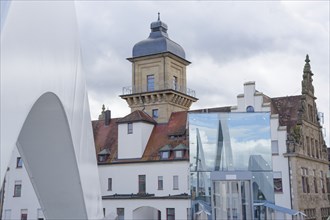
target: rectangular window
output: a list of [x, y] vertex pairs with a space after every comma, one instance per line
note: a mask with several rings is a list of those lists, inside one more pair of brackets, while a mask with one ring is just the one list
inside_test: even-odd
[[174, 177], [173, 175], [173, 188], [174, 190], [178, 190], [179, 188], [179, 178], [176, 174]]
[[173, 88], [174, 90], [178, 90], [178, 81], [176, 76], [173, 76]]
[[163, 190], [163, 176], [158, 176], [158, 190]]
[[120, 220], [124, 220], [124, 208], [117, 208], [117, 217], [118, 215], [117, 219]]
[[152, 112], [152, 117], [154, 118], [158, 118], [158, 109], [153, 109]]
[[306, 143], [307, 151], [307, 155], [310, 156], [310, 142], [309, 137], [306, 137]]
[[5, 209], [4, 212], [4, 220], [10, 220], [11, 218], [11, 209]]
[[315, 153], [314, 144], [314, 139], [312, 138], [310, 139], [311, 143], [311, 154], [313, 158], [315, 154], [313, 153]]
[[277, 140], [273, 140], [272, 142], [271, 140], [271, 147], [273, 156], [274, 155], [278, 155], [279, 154], [278, 141]]
[[167, 151], [165, 151], [161, 152], [160, 156], [161, 154], [161, 159], [168, 159], [169, 157], [169, 153], [171, 152]]
[[128, 123], [127, 126], [127, 133], [129, 134], [133, 134], [133, 123]]
[[319, 141], [315, 140], [315, 147], [316, 153], [316, 157], [319, 158], [319, 149], [318, 142]]
[[22, 158], [21, 157], [17, 157], [16, 169], [17, 168], [22, 168]]
[[40, 220], [44, 220], [44, 217], [42, 209], [37, 209], [37, 219]]
[[108, 178], [108, 191], [112, 191], [112, 178]]
[[138, 176], [139, 184], [139, 193], [146, 193], [146, 175], [140, 175]]
[[281, 193], [283, 192], [282, 183], [282, 178], [274, 178], [274, 192], [277, 193]]
[[320, 187], [322, 191], [322, 193], [325, 193], [325, 186], [324, 182], [323, 171], [320, 171]]
[[28, 210], [26, 209], [21, 209], [21, 220], [27, 220]]
[[176, 151], [175, 152], [175, 158], [182, 158], [183, 156], [183, 151], [182, 150], [178, 150]]
[[14, 197], [21, 197], [21, 192], [22, 182], [20, 181], [15, 181], [14, 192]]
[[167, 208], [166, 211], [166, 220], [175, 220], [175, 209], [173, 208]]
[[147, 78], [147, 91], [154, 91], [154, 75], [148, 75]]
[[302, 184], [303, 192], [306, 193], [310, 193], [309, 183], [308, 178], [308, 169], [306, 168], [301, 168], [302, 178]]

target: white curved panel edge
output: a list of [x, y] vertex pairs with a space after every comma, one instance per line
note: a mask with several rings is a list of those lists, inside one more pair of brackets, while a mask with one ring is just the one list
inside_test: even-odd
[[86, 87], [84, 75], [81, 66], [80, 50], [74, 2], [70, 1], [11, 1], [6, 13], [6, 17], [1, 22], [1, 110], [0, 114], [1, 134], [0, 156], [1, 161], [0, 180], [2, 184], [13, 148], [17, 145], [42, 208], [47, 219], [102, 219], [102, 208], [100, 188]]

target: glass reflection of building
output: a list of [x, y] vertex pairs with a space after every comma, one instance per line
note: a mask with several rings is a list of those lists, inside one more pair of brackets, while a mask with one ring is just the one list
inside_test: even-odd
[[267, 202], [274, 203], [273, 178], [272, 173], [270, 129], [270, 113], [190, 113], [189, 117], [191, 184], [192, 206], [192, 219], [266, 219], [266, 213], [261, 206], [257, 205], [263, 202]]

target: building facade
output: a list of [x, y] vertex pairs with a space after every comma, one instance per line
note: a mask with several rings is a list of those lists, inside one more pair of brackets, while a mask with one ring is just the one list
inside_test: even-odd
[[[329, 163], [327, 157], [327, 151], [316, 106], [309, 59], [307, 55], [303, 75], [301, 95], [271, 98], [255, 89], [255, 82], [244, 83], [243, 93], [238, 95], [235, 105], [208, 109], [189, 110], [191, 104], [197, 100], [194, 91], [186, 87], [186, 66], [191, 63], [186, 60], [183, 48], [168, 37], [166, 24], [159, 19], [151, 24], [151, 32], [149, 38], [136, 44], [133, 48], [132, 57], [128, 59], [132, 64], [132, 86], [124, 88], [122, 97], [131, 109], [131, 113], [121, 118], [112, 118], [110, 110], [103, 108], [99, 120], [92, 121], [94, 141], [100, 179], [104, 219], [218, 219], [222, 218], [235, 219], [248, 219], [247, 216], [254, 216], [258, 219], [278, 219], [302, 217], [304, 212], [307, 219], [326, 219], [330, 214], [330, 206], [326, 184]], [[206, 161], [208, 151], [212, 148], [202, 141], [203, 132], [192, 131], [191, 114], [209, 117], [213, 114], [220, 115], [242, 115], [237, 121], [242, 129], [249, 127], [242, 122], [254, 114], [267, 119], [263, 127], [267, 131], [253, 152], [250, 152], [245, 169], [231, 167], [230, 162], [234, 160], [236, 150], [230, 151], [228, 143], [222, 145], [226, 152], [218, 151], [213, 152], [218, 166], [213, 166], [215, 173], [200, 172], [209, 167]], [[7, 175], [3, 195], [2, 219], [42, 219], [43, 215], [38, 201], [17, 149], [13, 154]], [[220, 211], [223, 207], [216, 204], [213, 199], [237, 201], [234, 186], [226, 183], [231, 197], [224, 197], [211, 183], [220, 184], [225, 179], [233, 181], [234, 175], [241, 175], [241, 194], [251, 188], [251, 195], [243, 194], [251, 197], [250, 204], [239, 212], [235, 207], [230, 210]], [[197, 156], [191, 151], [198, 142], [204, 146]], [[253, 176], [260, 179], [259, 186], [265, 181], [265, 186], [259, 188], [252, 182]], [[248, 147], [232, 142], [232, 150], [241, 145], [243, 151]], [[257, 130], [249, 129], [250, 134], [261, 135]], [[264, 171], [265, 175], [256, 174], [256, 168]], [[251, 176], [238, 172], [243, 170], [250, 172]], [[223, 125], [228, 120], [220, 120]], [[227, 173], [234, 171], [238, 173]]]

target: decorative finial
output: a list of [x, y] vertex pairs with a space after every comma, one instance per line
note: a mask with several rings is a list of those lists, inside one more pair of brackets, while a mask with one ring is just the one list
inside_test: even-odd
[[306, 57], [305, 62], [308, 63], [310, 62], [309, 55], [307, 53]]
[[160, 12], [158, 12], [158, 21], [160, 21]]
[[105, 105], [103, 103], [102, 108], [102, 113], [105, 112]]

